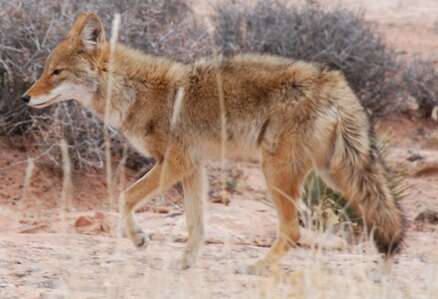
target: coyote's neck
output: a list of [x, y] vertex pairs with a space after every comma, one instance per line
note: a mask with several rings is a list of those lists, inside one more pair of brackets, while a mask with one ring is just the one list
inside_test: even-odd
[[[183, 64], [177, 62], [163, 57], [154, 56], [145, 54], [140, 51], [125, 46], [121, 44], [117, 44], [111, 55], [109, 43], [106, 43], [102, 50], [99, 61], [99, 67], [103, 70], [107, 70], [111, 69], [113, 73], [130, 79], [144, 82], [149, 81], [168, 81], [179, 80], [187, 67]], [[109, 65], [111, 61], [111, 66]]]
[[[128, 48], [118, 43], [111, 56], [109, 46], [107, 43], [102, 50], [98, 63], [98, 68], [101, 74], [98, 91], [95, 100], [90, 108], [96, 112], [103, 120], [107, 119], [110, 125], [117, 128], [121, 127], [133, 103], [140, 100], [149, 93], [153, 93], [155, 88], [166, 86], [175, 88], [180, 84], [186, 70], [187, 66], [164, 58], [146, 55], [136, 50]], [[105, 118], [105, 111], [109, 112], [107, 118]], [[109, 105], [108, 110], [105, 110], [108, 103]]]

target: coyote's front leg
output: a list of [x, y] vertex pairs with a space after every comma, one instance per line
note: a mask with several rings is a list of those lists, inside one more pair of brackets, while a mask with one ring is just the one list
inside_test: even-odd
[[135, 246], [142, 247], [147, 245], [147, 240], [142, 230], [136, 225], [133, 213], [134, 213], [135, 209], [140, 203], [149, 199], [165, 191], [185, 176], [191, 174], [192, 167], [190, 165], [178, 151], [169, 150], [165, 158], [162, 162], [158, 162], [149, 172], [121, 194], [121, 210], [127, 236], [132, 240]]
[[207, 195], [207, 184], [204, 165], [200, 165], [195, 169], [191, 175], [186, 177], [182, 180], [184, 192], [184, 202], [186, 218], [186, 223], [188, 230], [188, 240], [182, 261], [181, 268], [186, 269], [194, 265], [196, 261], [198, 253], [202, 243], [204, 235], [204, 222], [203, 207], [206, 195]]

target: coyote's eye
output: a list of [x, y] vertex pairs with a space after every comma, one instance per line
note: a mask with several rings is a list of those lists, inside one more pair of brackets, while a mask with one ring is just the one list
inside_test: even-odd
[[52, 75], [58, 75], [64, 70], [62, 69], [55, 69], [52, 73]]

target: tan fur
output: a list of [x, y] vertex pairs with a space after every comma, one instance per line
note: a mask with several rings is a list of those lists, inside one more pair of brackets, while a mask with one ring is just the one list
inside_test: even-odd
[[[123, 193], [122, 209], [127, 234], [138, 247], [146, 244], [146, 238], [134, 221], [133, 212], [141, 203], [166, 190], [179, 181], [183, 182], [189, 238], [182, 265], [185, 269], [195, 262], [203, 235], [202, 201], [207, 193], [203, 166], [206, 161], [221, 158], [222, 115], [220, 109], [225, 109], [225, 146], [227, 158], [260, 158], [268, 187], [278, 212], [279, 222], [278, 237], [267, 256], [255, 265], [247, 269], [251, 272], [259, 272], [278, 260], [299, 240], [299, 233], [296, 206], [304, 180], [311, 169], [317, 170], [329, 185], [343, 193], [373, 231], [380, 250], [393, 252], [402, 239], [402, 215], [388, 186], [385, 166], [373, 144], [370, 134], [370, 125], [365, 112], [340, 72], [329, 70], [319, 65], [272, 56], [254, 54], [223, 58], [203, 59], [191, 64], [180, 64], [167, 59], [150, 56], [117, 44], [114, 57], [110, 123], [121, 130], [139, 151], [158, 160], [153, 169]], [[66, 40], [60, 43], [50, 56], [42, 76], [27, 93], [31, 98], [48, 94], [63, 81], [82, 86], [82, 94], [93, 93], [92, 101], [77, 100], [103, 118], [108, 78], [109, 45], [105, 40], [99, 19], [93, 14], [81, 14]], [[60, 75], [53, 75], [53, 69], [64, 68]], [[223, 86], [218, 91], [218, 82]]]

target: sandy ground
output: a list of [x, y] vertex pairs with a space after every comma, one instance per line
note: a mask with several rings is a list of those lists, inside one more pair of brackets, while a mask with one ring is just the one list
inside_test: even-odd
[[[266, 194], [263, 178], [256, 164], [240, 163], [226, 175], [237, 187], [229, 194], [230, 204], [212, 203], [217, 191], [216, 184], [208, 202], [207, 241], [198, 264], [193, 270], [181, 271], [173, 268], [182, 253], [186, 233], [181, 196], [176, 188], [137, 214], [140, 225], [153, 238], [148, 248], [137, 250], [128, 240], [117, 237], [119, 216], [107, 196], [107, 186], [102, 173], [73, 174], [73, 191], [66, 201], [61, 201], [63, 180], [59, 173], [39, 162], [35, 163], [30, 177], [25, 175], [30, 166], [27, 158], [34, 156], [29, 148], [16, 148], [7, 140], [0, 140], [0, 298], [276, 298], [438, 298], [438, 225], [413, 220], [425, 210], [438, 210], [438, 124], [431, 122], [414, 122], [406, 118], [387, 120], [378, 124], [378, 132], [383, 135], [389, 133], [394, 144], [390, 160], [407, 167], [408, 181], [412, 186], [410, 193], [401, 203], [409, 219], [405, 249], [396, 259], [390, 275], [383, 275], [384, 268], [380, 259], [367, 243], [356, 243], [341, 250], [315, 250], [307, 248], [296, 248], [283, 261], [274, 276], [266, 277], [235, 274], [237, 268], [251, 263], [266, 253], [275, 235], [276, 216]], [[438, 39], [437, 28], [438, 4], [433, 0], [410, 1], [405, 0], [365, 1], [341, 0], [345, 6], [366, 8], [366, 18], [385, 34], [388, 41], [411, 56], [419, 53], [432, 56], [437, 55]], [[195, 2], [195, 9], [201, 14], [206, 13], [208, 4]], [[138, 174], [127, 172], [125, 185]], [[320, 235], [322, 244], [330, 236]], [[213, 169], [213, 184], [218, 171]]]
[[[269, 297], [312, 298], [304, 288], [305, 282], [324, 287], [325, 291], [318, 288], [312, 291], [334, 299], [335, 290], [346, 288], [352, 298], [369, 298], [385, 292], [393, 292], [393, 298], [434, 298], [438, 281], [438, 226], [413, 221], [419, 214], [428, 209], [438, 211], [438, 146], [433, 123], [414, 123], [404, 118], [378, 123], [379, 132], [391, 135], [395, 145], [390, 160], [406, 165], [409, 173], [408, 181], [412, 186], [410, 195], [401, 202], [409, 220], [406, 243], [403, 253], [397, 257], [391, 275], [383, 277], [381, 261], [367, 243], [357, 243], [341, 250], [326, 250], [322, 251], [300, 248], [292, 251], [282, 262], [277, 278], [236, 274], [235, 270], [254, 261], [266, 252], [275, 235], [275, 212], [269, 204], [262, 176], [256, 164], [239, 163], [232, 174], [228, 173], [237, 183], [235, 190], [229, 194], [230, 205], [208, 202], [207, 241], [197, 267], [188, 271], [178, 271], [174, 267], [182, 252], [186, 234], [183, 211], [179, 200], [181, 195], [175, 190], [162, 199], [158, 199], [146, 211], [137, 214], [138, 221], [152, 239], [150, 246], [143, 250], [135, 249], [128, 240], [117, 237], [119, 214], [111, 210], [106, 195], [106, 187], [98, 173], [75, 179], [75, 192], [68, 212], [62, 212], [60, 199], [62, 180], [47, 169], [36, 164], [28, 192], [22, 197], [23, 185], [15, 180], [23, 177], [27, 164], [15, 164], [11, 170], [10, 161], [25, 161], [26, 152], [3, 146], [0, 164], [0, 177], [3, 183], [0, 187], [1, 211], [0, 226], [0, 298], [175, 298], [176, 293], [181, 298], [263, 298], [266, 291]], [[347, 277], [349, 284], [366, 285], [365, 289], [348, 290], [344, 284]], [[329, 236], [321, 235], [323, 245]], [[218, 172], [213, 168], [213, 178]]]
[[422, 0], [418, 1], [402, 0], [386, 0], [382, 1], [376, 0], [340, 0], [339, 2], [348, 7], [364, 11], [366, 19], [376, 24], [378, 28], [385, 36], [388, 43], [408, 55], [417, 55], [430, 57], [438, 62], [438, 6], [436, 1], [432, 0]]

